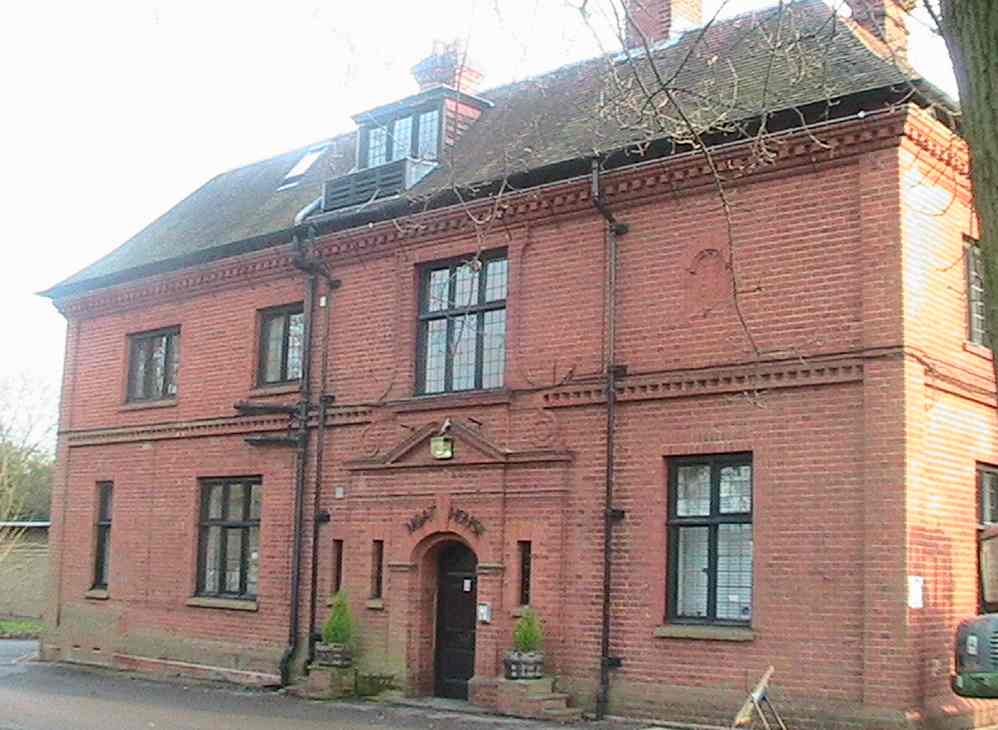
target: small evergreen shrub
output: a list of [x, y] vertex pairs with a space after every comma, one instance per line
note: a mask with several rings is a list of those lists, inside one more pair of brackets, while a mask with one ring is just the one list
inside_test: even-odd
[[353, 621], [349, 605], [345, 594], [341, 591], [336, 594], [333, 599], [330, 614], [322, 629], [323, 642], [327, 644], [338, 644], [351, 646], [354, 638]]
[[517, 622], [514, 628], [513, 639], [515, 650], [522, 653], [540, 652], [543, 644], [543, 630], [539, 618], [533, 609], [527, 609]]

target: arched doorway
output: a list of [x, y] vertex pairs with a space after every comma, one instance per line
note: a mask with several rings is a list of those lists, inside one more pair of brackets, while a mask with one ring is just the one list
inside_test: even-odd
[[461, 542], [448, 542], [441, 549], [438, 559], [436, 635], [435, 650], [435, 682], [434, 692], [435, 696], [468, 700], [468, 682], [474, 674], [475, 658], [475, 635], [477, 616], [477, 558], [472, 550]]

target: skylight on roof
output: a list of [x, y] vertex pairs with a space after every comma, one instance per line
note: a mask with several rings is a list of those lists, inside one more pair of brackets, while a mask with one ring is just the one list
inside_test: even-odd
[[311, 167], [327, 148], [329, 144], [323, 144], [309, 148], [306, 152], [285, 176], [278, 190], [286, 189], [297, 185]]

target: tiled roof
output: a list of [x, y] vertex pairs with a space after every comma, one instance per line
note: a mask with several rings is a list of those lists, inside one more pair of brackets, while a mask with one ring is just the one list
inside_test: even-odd
[[[650, 115], [640, 108], [647, 97], [641, 87], [666, 79], [685, 114], [702, 128], [723, 129], [768, 112], [824, 104], [878, 89], [907, 87], [912, 81], [925, 85], [909, 68], [903, 74], [898, 64], [879, 55], [853, 26], [835, 15], [821, 0], [802, 0], [716, 22], [706, 30], [692, 30], [653, 52], [654, 65], [642, 54], [628, 61], [620, 53], [575, 64], [480, 94], [493, 103], [457, 142], [436, 170], [409, 192], [417, 196], [447, 188], [487, 182], [555, 163], [631, 147], [636, 160], [641, 143], [653, 138], [684, 137], [686, 127], [665, 95], [657, 95], [658, 111]], [[336, 137], [295, 188], [278, 190], [282, 180], [308, 148], [300, 149], [219, 175], [102, 259], [45, 292], [58, 296], [246, 250], [286, 242], [296, 213], [321, 195], [322, 181], [349, 172], [355, 164], [355, 132]]]

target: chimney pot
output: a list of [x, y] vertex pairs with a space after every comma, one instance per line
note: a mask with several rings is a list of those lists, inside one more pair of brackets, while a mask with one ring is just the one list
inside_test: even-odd
[[442, 85], [450, 87], [469, 94], [474, 94], [478, 88], [483, 76], [476, 64], [469, 59], [465, 46], [461, 41], [446, 42], [434, 41], [432, 53], [412, 68], [412, 73], [422, 91]]
[[625, 44], [627, 48], [641, 48], [645, 39], [650, 47], [660, 41], [668, 39], [702, 24], [702, 0], [625, 0]]

